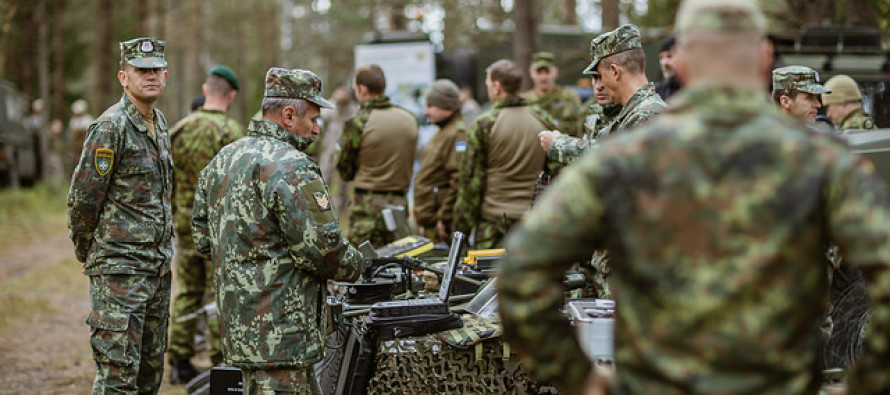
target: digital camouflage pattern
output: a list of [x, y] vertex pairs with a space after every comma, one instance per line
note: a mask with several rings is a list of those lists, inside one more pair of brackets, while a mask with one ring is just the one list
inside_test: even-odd
[[310, 367], [308, 368], [292, 369], [285, 369], [268, 371], [258, 370], [242, 370], [242, 376], [244, 395], [272, 395], [285, 393], [290, 394], [311, 395], [321, 394], [321, 390], [318, 386], [314, 368]]
[[589, 51], [592, 61], [582, 73], [588, 75], [597, 74], [597, 67], [599, 62], [603, 59], [613, 55], [633, 49], [642, 48], [640, 31], [635, 25], [629, 24], [625, 24], [612, 31], [601, 34], [591, 41]]
[[816, 393], [821, 382], [817, 358], [819, 330], [825, 310], [827, 283], [823, 254], [825, 239], [833, 239], [844, 253], [846, 262], [864, 270], [874, 308], [870, 339], [850, 381], [852, 393], [884, 393], [890, 390], [888, 335], [890, 328], [890, 207], [886, 188], [869, 161], [831, 140], [812, 136], [799, 124], [778, 114], [763, 93], [728, 87], [688, 87], [674, 98], [672, 109], [632, 133], [617, 136], [565, 171], [507, 242], [508, 257], [499, 270], [498, 288], [504, 336], [525, 357], [522, 362], [543, 380], [552, 380], [568, 393], [578, 393], [592, 368], [560, 310], [563, 305], [563, 273], [573, 262], [588, 258], [595, 249], [607, 249], [613, 262], [611, 282], [616, 300], [615, 351], [617, 393]]
[[838, 129], [843, 130], [853, 129], [872, 130], [877, 129], [877, 126], [871, 117], [860, 108], [860, 109], [855, 110], [846, 116], [840, 124]]
[[[194, 244], [191, 227], [194, 196], [199, 174], [221, 148], [244, 135], [243, 129], [235, 120], [230, 118], [222, 111], [201, 109], [178, 122], [171, 130], [171, 144], [174, 163], [176, 170], [174, 174], [173, 217], [177, 240], [177, 253], [176, 272], [179, 289], [174, 299], [172, 315], [174, 319], [170, 326], [170, 343], [168, 351], [171, 361], [189, 360], [196, 353], [193, 346], [197, 320], [175, 323], [175, 319], [195, 312], [205, 305], [213, 296], [213, 270], [211, 261], [197, 253]], [[218, 323], [214, 320], [209, 320], [207, 327], [209, 334], [209, 356], [214, 365], [222, 361], [218, 337]]]
[[325, 307], [326, 280], [351, 281], [359, 276], [361, 254], [349, 244], [341, 234], [337, 214], [316, 164], [302, 152], [312, 141], [287, 132], [279, 125], [269, 121], [251, 120], [246, 136], [223, 148], [201, 173], [195, 198], [193, 229], [196, 246], [199, 252], [211, 258], [215, 269], [218, 311], [221, 323], [225, 360], [230, 365], [249, 370], [270, 370], [311, 366], [323, 356], [326, 315]]
[[622, 109], [622, 105], [611, 103], [605, 106], [601, 106], [594, 102], [590, 107], [589, 114], [585, 121], [585, 133], [580, 138], [569, 136], [563, 134], [556, 137], [552, 142], [547, 154], [548, 161], [564, 166], [571, 164], [591, 147], [604, 129], [613, 122]]
[[265, 84], [264, 97], [279, 97], [304, 99], [324, 108], [333, 108], [333, 105], [322, 96], [322, 90], [321, 81], [319, 77], [311, 71], [299, 69], [287, 69], [272, 67], [267, 72], [265, 78]]
[[436, 230], [437, 222], [441, 221], [449, 229], [451, 225], [457, 191], [459, 168], [466, 150], [467, 129], [459, 109], [448, 119], [444, 123], [424, 148], [419, 170], [414, 181], [414, 216], [418, 226], [422, 226], [433, 231], [431, 240], [440, 240]]
[[611, 124], [601, 130], [598, 137], [636, 127], [644, 123], [654, 116], [666, 110], [667, 105], [655, 91], [654, 84], [650, 82], [640, 88], [635, 92], [624, 106]]
[[[493, 107], [476, 118], [469, 133], [467, 143], [467, 150], [461, 165], [457, 195], [454, 214], [454, 230], [469, 234], [476, 225], [484, 224], [482, 229], [477, 229], [475, 240], [475, 248], [491, 248], [499, 244], [514, 221], [508, 220], [506, 228], [501, 217], [492, 222], [482, 218], [482, 206], [488, 178], [487, 170], [490, 133], [493, 129], [502, 109], [509, 107], [527, 107], [534, 115], [548, 129], [553, 129], [555, 125], [554, 119], [540, 108], [534, 105], [528, 106], [524, 99], [517, 96], [499, 100], [494, 103]], [[530, 197], [535, 185], [529, 185]]]
[[820, 84], [818, 74], [815, 70], [804, 66], [787, 66], [773, 70], [772, 74], [773, 88], [775, 90], [784, 89], [795, 90], [812, 94], [832, 93]]
[[91, 345], [97, 369], [92, 389], [92, 394], [121, 393], [157, 393], [161, 385], [163, 375], [164, 353], [167, 342], [166, 338], [171, 287], [171, 276], [169, 272], [162, 276], [140, 276], [113, 274], [90, 276], [90, 296], [93, 308], [86, 321], [90, 328]]
[[165, 58], [165, 41], [160, 40], [153, 38], [137, 38], [119, 43], [121, 55], [121, 61], [138, 68], [163, 68], [167, 66]]
[[539, 95], [533, 89], [520, 94], [530, 105], [536, 105], [549, 114], [557, 123], [557, 128], [563, 133], [572, 136], [581, 136], [583, 132], [582, 118], [582, 110], [580, 98], [574, 91], [557, 85], [553, 90], [545, 95]]
[[68, 195], [68, 225], [77, 260], [84, 263], [84, 273], [90, 277], [91, 313], [86, 322], [91, 328], [91, 340], [97, 371], [93, 386], [93, 393], [144, 391], [148, 393], [158, 392], [163, 372], [170, 294], [170, 263], [173, 253], [172, 238], [173, 232], [171, 202], [173, 165], [165, 117], [155, 108], [153, 114], [157, 139], [153, 139], [142, 117], [127, 95], [122, 95], [121, 100], [90, 125], [79, 162], [74, 171]]

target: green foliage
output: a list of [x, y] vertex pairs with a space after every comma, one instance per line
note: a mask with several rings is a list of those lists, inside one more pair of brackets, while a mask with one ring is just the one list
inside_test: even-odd
[[16, 190], [6, 189], [0, 190], [0, 255], [17, 247], [28, 245], [34, 242], [42, 240], [48, 235], [58, 234], [66, 229], [66, 187], [59, 182], [39, 184], [31, 188], [25, 188]]

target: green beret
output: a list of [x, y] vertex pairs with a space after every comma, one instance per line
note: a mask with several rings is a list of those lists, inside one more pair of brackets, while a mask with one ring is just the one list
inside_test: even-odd
[[590, 75], [597, 74], [597, 67], [599, 62], [606, 57], [637, 48], [642, 48], [640, 31], [635, 25], [629, 24], [625, 24], [612, 31], [601, 34], [592, 40], [590, 46], [590, 54], [592, 61], [588, 67], [583, 72], [583, 74]]
[[321, 96], [322, 87], [320, 78], [315, 74], [308, 70], [296, 69], [291, 70], [277, 67], [272, 67], [266, 72], [264, 97], [274, 97], [303, 99], [311, 102], [321, 107], [333, 108], [332, 104]]
[[553, 53], [549, 52], [537, 52], [532, 55], [531, 67], [534, 69], [545, 67], [550, 67], [554, 66], [555, 62], [555, 58]]
[[675, 32], [679, 34], [694, 32], [746, 32], [765, 33], [767, 24], [765, 18], [756, 2], [752, 0], [685, 0], [678, 9], [675, 25]]
[[831, 91], [820, 84], [818, 74], [815, 70], [804, 66], [788, 66], [773, 70], [772, 74], [773, 86], [773, 90], [782, 89], [791, 89], [812, 94], [832, 93]]
[[131, 65], [137, 68], [163, 68], [167, 66], [165, 58], [165, 42], [154, 38], [146, 38], [142, 37], [133, 39], [119, 43], [121, 55], [121, 61]]
[[209, 75], [217, 76], [226, 80], [231, 86], [234, 90], [239, 90], [239, 82], [233, 70], [228, 67], [224, 65], [216, 65], [209, 71]]

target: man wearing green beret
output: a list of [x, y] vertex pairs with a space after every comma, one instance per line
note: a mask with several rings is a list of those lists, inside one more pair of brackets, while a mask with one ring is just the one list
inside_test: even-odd
[[581, 106], [581, 100], [575, 92], [557, 85], [556, 81], [559, 75], [559, 69], [556, 65], [554, 54], [549, 52], [538, 52], [532, 55], [532, 61], [529, 68], [529, 74], [533, 83], [533, 88], [520, 95], [531, 105], [537, 105], [554, 118], [560, 131], [568, 135], [576, 137], [582, 135]]
[[[870, 334], [849, 380], [850, 394], [881, 394], [890, 392], [890, 253], [890, 196], [870, 161], [828, 138], [814, 138], [806, 126], [776, 112], [761, 88], [772, 66], [772, 48], [766, 38], [766, 19], [754, 0], [686, 0], [680, 4], [675, 24], [679, 60], [676, 70], [686, 86], [672, 98], [672, 108], [633, 131], [604, 141], [563, 172], [507, 242], [508, 257], [500, 264], [497, 284], [504, 337], [537, 378], [556, 384], [561, 393], [675, 394], [815, 394], [821, 385], [819, 328], [823, 321], [827, 288], [823, 253], [826, 240], [834, 240], [846, 255], [842, 265], [862, 268], [873, 310]], [[610, 280], [615, 289], [614, 373], [595, 368], [578, 343], [574, 330], [559, 310], [564, 306], [563, 276], [567, 267], [604, 247], [613, 259]]]
[[794, 118], [807, 122], [814, 122], [820, 108], [819, 95], [825, 93], [831, 93], [831, 91], [822, 86], [819, 82], [818, 73], [809, 67], [801, 66], [787, 66], [773, 70], [772, 75], [773, 84], [772, 97], [775, 103], [781, 108], [782, 112]]
[[163, 92], [167, 81], [165, 42], [154, 38], [137, 38], [120, 43], [121, 58], [118, 79], [124, 92], [119, 102], [108, 109], [90, 125], [78, 164], [72, 177], [68, 198], [68, 224], [77, 260], [83, 263], [84, 272], [90, 279], [91, 312], [86, 321], [89, 326], [94, 360], [97, 368], [93, 386], [93, 394], [118, 393], [157, 393], [162, 380], [171, 288], [170, 264], [173, 255], [172, 190], [173, 165], [166, 118], [154, 105]]
[[[197, 320], [193, 319], [177, 322], [179, 318], [195, 313], [213, 298], [213, 272], [210, 260], [199, 255], [195, 249], [191, 229], [192, 210], [195, 190], [199, 173], [222, 147], [243, 136], [244, 132], [238, 122], [228, 116], [227, 112], [239, 89], [239, 80], [231, 69], [223, 64], [211, 68], [202, 87], [205, 100], [203, 107], [177, 123], [171, 130], [171, 143], [175, 169], [174, 182], [173, 212], [177, 243], [176, 277], [179, 285], [178, 292], [173, 300], [168, 357], [171, 368], [170, 379], [172, 383], [186, 383], [199, 373], [189, 361], [195, 355], [194, 342]], [[218, 321], [209, 317], [207, 322], [208, 342], [208, 354], [213, 365], [223, 362], [219, 344]]]
[[320, 394], [313, 366], [324, 354], [327, 316], [324, 308], [327, 280], [354, 281], [359, 275], [362, 256], [342, 235], [336, 210], [318, 166], [304, 151], [319, 133], [320, 107], [333, 107], [321, 94], [321, 81], [312, 71], [298, 69], [292, 70], [274, 67], [267, 70], [261, 119], [251, 119], [246, 136], [222, 148], [200, 174], [196, 191], [193, 218], [194, 241], [198, 252], [210, 258], [216, 271], [216, 300], [223, 337], [225, 363], [242, 369], [244, 394], [271, 394], [275, 393]]

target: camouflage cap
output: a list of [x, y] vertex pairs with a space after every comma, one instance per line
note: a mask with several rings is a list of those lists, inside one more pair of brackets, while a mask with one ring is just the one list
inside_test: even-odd
[[711, 33], [716, 32], [742, 32], [765, 33], [767, 24], [764, 16], [755, 0], [686, 0], [679, 6], [675, 23], [675, 33], [680, 34], [695, 32]]
[[582, 72], [586, 75], [593, 75], [597, 74], [597, 66], [600, 61], [606, 57], [626, 51], [638, 48], [642, 48], [640, 31], [635, 25], [629, 24], [625, 24], [612, 31], [601, 34], [592, 40], [590, 44], [590, 53], [592, 60], [589, 66]]
[[297, 69], [288, 69], [273, 67], [266, 72], [264, 97], [275, 97], [304, 99], [322, 107], [333, 108], [332, 104], [321, 96], [322, 87], [320, 78], [315, 74], [309, 70]]
[[165, 58], [165, 41], [159, 40], [155, 38], [148, 38], [142, 37], [120, 42], [121, 62], [125, 62], [137, 68], [163, 68], [167, 66]]
[[772, 74], [773, 84], [773, 89], [791, 89], [812, 94], [830, 93], [831, 91], [819, 84], [818, 72], [808, 67], [802, 66], [788, 66], [773, 70]]
[[532, 59], [531, 64], [532, 69], [536, 69], [544, 67], [550, 67], [554, 66], [555, 62], [555, 57], [553, 53], [549, 52], [537, 52], [532, 55]]

